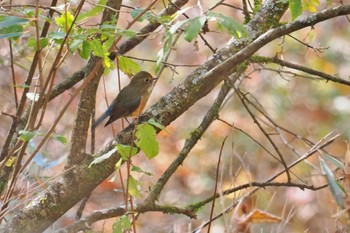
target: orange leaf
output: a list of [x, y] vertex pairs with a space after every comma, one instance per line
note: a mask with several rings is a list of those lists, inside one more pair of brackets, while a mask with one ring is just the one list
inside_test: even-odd
[[242, 222], [247, 223], [278, 223], [282, 221], [282, 219], [281, 218], [266, 212], [256, 209], [255, 209], [247, 215], [242, 220]]

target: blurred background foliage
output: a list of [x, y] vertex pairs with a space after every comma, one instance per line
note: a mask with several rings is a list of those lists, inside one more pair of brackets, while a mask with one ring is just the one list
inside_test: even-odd
[[[161, 195], [159, 202], [182, 206], [206, 199], [213, 194], [218, 157], [223, 140], [228, 137], [223, 149], [219, 174], [218, 191], [254, 181], [263, 182], [284, 167], [245, 134], [248, 134], [269, 150], [273, 149], [248, 113], [236, 93], [232, 92], [220, 111], [219, 118], [209, 128], [181, 167], [175, 173]], [[327, 148], [327, 152], [343, 162], [347, 151], [346, 143], [350, 135], [349, 115], [350, 111], [349, 86], [319, 79], [297, 71], [271, 64], [251, 63], [238, 87], [257, 108], [262, 110], [275, 123], [312, 142], [317, 142], [331, 132], [340, 133], [340, 137]], [[333, 216], [340, 210], [328, 188], [315, 191], [290, 187], [268, 187], [258, 191], [233, 211], [213, 222], [212, 232], [230, 232], [232, 222], [246, 211], [261, 209], [284, 220], [277, 223], [254, 223], [250, 232], [333, 232], [343, 227], [340, 219]], [[350, 72], [349, 59], [349, 20], [345, 17], [339, 17], [302, 30], [274, 41], [260, 50], [258, 55], [275, 57], [308, 67], [348, 80]], [[142, 184], [141, 190], [144, 195], [152, 185], [179, 153], [185, 140], [198, 125], [218, 94], [219, 86], [166, 128], [169, 132], [162, 132], [157, 137], [160, 147], [159, 155], [149, 161], [142, 153], [134, 158], [133, 163], [153, 175], [140, 174], [136, 176]], [[63, 143], [53, 137], [36, 157], [18, 185], [18, 197], [12, 201], [14, 208], [9, 216], [58, 177], [62, 171], [69, 143]], [[213, 54], [199, 37], [189, 43], [182, 37], [173, 50], [168, 62], [177, 65], [174, 70], [165, 69], [152, 94], [149, 105], [154, 103], [178, 84], [198, 65], [202, 64]], [[137, 227], [140, 232], [189, 232], [207, 220], [210, 212], [210, 204], [198, 210], [198, 220], [191, 220], [184, 216], [149, 213], [139, 216]], [[10, 55], [7, 39], [0, 39], [0, 89], [0, 108], [3, 113], [14, 114], [15, 110], [9, 65]], [[142, 69], [154, 73], [156, 64], [145, 59], [156, 60], [158, 52], [162, 47], [163, 30], [159, 29], [126, 55], [142, 60], [133, 59]], [[123, 201], [118, 177], [115, 182], [105, 181], [93, 193], [86, 207], [86, 214], [98, 209], [121, 205]], [[24, 34], [13, 42], [16, 80], [19, 85], [24, 81], [33, 57], [34, 49], [28, 45], [34, 28], [24, 28]], [[294, 182], [319, 186], [325, 184], [326, 180], [322, 175], [318, 153], [292, 169]], [[107, 108], [106, 98], [109, 104], [117, 94], [118, 81], [115, 69], [103, 77], [99, 87], [96, 110], [98, 116]], [[284, 142], [267, 118], [254, 109], [254, 114], [265, 122], [264, 127], [274, 140], [287, 162], [295, 161], [298, 157]], [[64, 63], [57, 72], [56, 83], [60, 82], [82, 67], [87, 62], [76, 53], [67, 55]], [[45, 132], [71, 94], [71, 89], [48, 104], [47, 113], [40, 131]], [[217, 29], [214, 23], [210, 21], [206, 38], [213, 48], [222, 48], [231, 37], [228, 33]], [[69, 139], [77, 105], [76, 100], [71, 105], [54, 132]], [[281, 131], [289, 146], [302, 156], [310, 148], [303, 140]], [[219, 213], [237, 198], [249, 192], [250, 188], [218, 198], [214, 212]], [[98, 127], [96, 137], [96, 144], [99, 149], [113, 138], [111, 128]], [[74, 222], [75, 208], [61, 217], [47, 233]], [[0, 146], [4, 142], [12, 118], [0, 115]], [[234, 17], [238, 21], [244, 20], [239, 10], [222, 5], [214, 11]], [[115, 219], [110, 219], [93, 224], [94, 232], [110, 232]], [[123, 7], [118, 24], [122, 29], [132, 20], [131, 9]], [[190, 1], [187, 13], [191, 18], [201, 14], [197, 1]], [[131, 7], [145, 7], [149, 1], [134, 0], [122, 2]], [[321, 0], [317, 11], [340, 3]], [[83, 25], [96, 25], [100, 15], [86, 19]], [[56, 50], [53, 46], [45, 48], [47, 64], [53, 63], [49, 51]], [[200, 1], [204, 11], [213, 5], [213, 1]], [[226, 0], [226, 4], [241, 7], [241, 0]], [[160, 0], [151, 11], [158, 12], [164, 8]], [[146, 24], [147, 20], [136, 24], [131, 30], [136, 31]], [[128, 76], [122, 75], [122, 86], [128, 83]], [[113, 125], [118, 133], [121, 129], [121, 121]], [[31, 145], [35, 147], [40, 134], [31, 140]], [[290, 15], [288, 11], [282, 21], [291, 22]], [[278, 177], [276, 181], [286, 181], [285, 175]], [[29, 193], [25, 196], [19, 196], [24, 189]], [[17, 92], [20, 97], [22, 89], [17, 87]], [[86, 4], [85, 11], [94, 5]], [[334, 164], [328, 163], [331, 168], [335, 169]], [[25, 7], [22, 11], [31, 10]]]

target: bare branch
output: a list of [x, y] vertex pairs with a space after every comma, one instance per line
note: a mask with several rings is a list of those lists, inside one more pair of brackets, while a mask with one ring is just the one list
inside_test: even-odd
[[316, 70], [300, 65], [296, 64], [283, 60], [280, 59], [276, 57], [271, 58], [265, 57], [253, 56], [250, 60], [253, 62], [259, 62], [263, 61], [269, 63], [273, 63], [278, 64], [284, 67], [286, 67], [304, 72], [311, 75], [317, 76], [328, 81], [339, 83], [350, 86], [350, 81], [345, 80], [335, 76], [327, 74], [323, 72]]

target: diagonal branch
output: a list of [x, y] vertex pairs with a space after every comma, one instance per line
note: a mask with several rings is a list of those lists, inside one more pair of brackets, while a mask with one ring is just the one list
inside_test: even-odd
[[[350, 6], [341, 6], [333, 8], [305, 17], [299, 19], [293, 22], [277, 28], [272, 29], [260, 36], [238, 52], [236, 53], [238, 45], [243, 47], [243, 43], [238, 43], [234, 41], [216, 53], [213, 58], [197, 69], [184, 80], [184, 82], [175, 88], [168, 94], [163, 97], [144, 114], [139, 119], [143, 121], [154, 118], [160, 123], [166, 126], [178, 117], [197, 101], [206, 95], [223, 80], [225, 79], [236, 69], [237, 65], [248, 59], [253, 54], [266, 44], [279, 37], [290, 33], [305, 27], [311, 26], [322, 21], [350, 13]], [[85, 160], [78, 164], [72, 167], [70, 171], [64, 174], [60, 180], [52, 184], [44, 193], [40, 195], [9, 221], [0, 228], [1, 232], [38, 232], [43, 230], [80, 200], [83, 196], [94, 188], [115, 170], [115, 164], [119, 159], [119, 154], [114, 154], [113, 156], [99, 164], [88, 167], [93, 158], [87, 154]], [[133, 130], [133, 126], [131, 125], [117, 135], [114, 140], [107, 145], [104, 149], [96, 154], [100, 156], [111, 150], [118, 143], [125, 144], [129, 144]], [[276, 0], [267, 0], [262, 7], [268, 5], [267, 9], [270, 11], [271, 17], [266, 13], [264, 19], [270, 22], [274, 19], [279, 20], [287, 6], [281, 4], [280, 15], [276, 16], [276, 8], [270, 8], [277, 5]], [[253, 38], [260, 34], [263, 27], [262, 25], [254, 25], [256, 30], [251, 31], [252, 37]], [[251, 22], [257, 21], [253, 19]], [[40, 219], [36, 218], [40, 215]]]

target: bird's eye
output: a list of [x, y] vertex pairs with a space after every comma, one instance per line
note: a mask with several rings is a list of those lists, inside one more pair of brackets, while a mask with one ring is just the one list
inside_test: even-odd
[[147, 83], [150, 81], [149, 78], [146, 78], [145, 81]]

